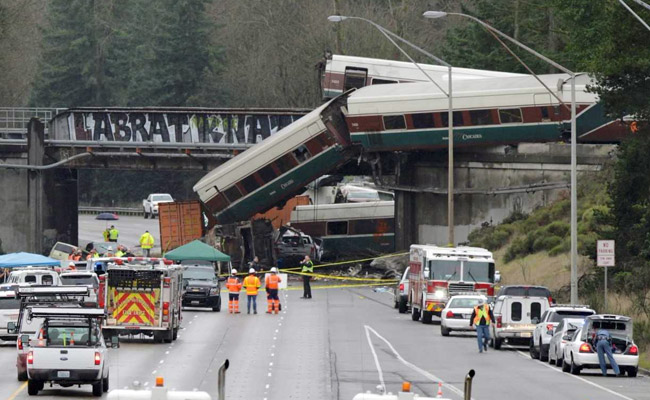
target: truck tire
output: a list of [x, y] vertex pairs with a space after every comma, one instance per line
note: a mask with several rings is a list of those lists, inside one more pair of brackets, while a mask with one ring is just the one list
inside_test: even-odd
[[445, 337], [450, 335], [451, 329], [445, 328], [445, 327], [441, 325], [441, 335]]
[[416, 308], [413, 305], [411, 312], [411, 316], [413, 321], [418, 321], [420, 318], [420, 310]]
[[535, 348], [533, 339], [531, 339], [529, 345], [529, 352], [532, 359], [539, 359], [540, 357], [539, 353]]
[[570, 370], [570, 365], [568, 364], [564, 358], [563, 357], [561, 367], [563, 372], [569, 372]]
[[627, 372], [628, 377], [636, 377], [638, 372], [638, 367], [628, 367]]
[[217, 304], [216, 306], [211, 309], [216, 312], [220, 312], [221, 308], [221, 296], [219, 296], [218, 299]]
[[406, 313], [408, 309], [407, 300], [406, 298], [400, 298], [398, 308], [398, 312], [402, 314]]
[[25, 372], [17, 372], [17, 380], [22, 382], [23, 381], [27, 381], [28, 379], [26, 370]]
[[37, 395], [40, 389], [40, 382], [32, 380], [28, 380], [28, 384], [27, 387], [28, 391], [28, 395], [32, 396]]
[[108, 373], [106, 377], [102, 379], [102, 386], [103, 392], [108, 392], [109, 390], [109, 375]]
[[173, 339], [173, 329], [168, 329], [170, 330], [165, 331], [162, 336], [163, 336], [163, 339], [164, 343], [172, 343]]
[[173, 334], [173, 340], [177, 340], [179, 328], [177, 326], [175, 329], [174, 327]]
[[147, 212], [145, 208], [144, 211], [144, 219], [148, 219], [149, 218], [149, 214]]
[[431, 324], [432, 322], [433, 312], [429, 311], [422, 311], [421, 322], [424, 324]]
[[499, 350], [501, 347], [502, 343], [502, 339], [496, 338], [494, 340], [494, 348], [495, 350]]
[[579, 375], [581, 370], [581, 368], [576, 365], [573, 360], [573, 356], [569, 367], [570, 371], [569, 372], [573, 375]]
[[103, 393], [103, 385], [102, 380], [100, 380], [92, 384], [92, 392], [93, 396], [97, 397], [101, 397]]
[[163, 339], [163, 335], [161, 331], [154, 331], [153, 334], [153, 339], [154, 343], [162, 343], [164, 338]]

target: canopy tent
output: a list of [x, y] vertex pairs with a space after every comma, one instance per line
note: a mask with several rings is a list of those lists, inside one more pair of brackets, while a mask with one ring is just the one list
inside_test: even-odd
[[61, 266], [61, 261], [37, 254], [22, 252], [18, 253], [13, 253], [0, 256], [0, 267], [5, 268], [32, 266]]
[[194, 240], [194, 241], [179, 247], [165, 254], [165, 258], [176, 261], [191, 260], [197, 260], [218, 262], [216, 261], [226, 262], [230, 261], [230, 256], [227, 255], [219, 251], [211, 246], [204, 243], [199, 240]]

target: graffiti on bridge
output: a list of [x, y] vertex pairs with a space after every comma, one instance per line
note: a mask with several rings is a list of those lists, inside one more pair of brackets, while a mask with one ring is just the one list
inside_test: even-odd
[[60, 132], [57, 128], [56, 139], [83, 141], [96, 141], [174, 143], [230, 143], [235, 144], [256, 143], [266, 138], [300, 118], [303, 114], [235, 114], [160, 112], [71, 112], [67, 117], [67, 132]]

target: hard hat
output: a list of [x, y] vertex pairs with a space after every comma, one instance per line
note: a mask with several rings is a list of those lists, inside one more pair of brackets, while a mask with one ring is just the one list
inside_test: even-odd
[[112, 251], [113, 250], [112, 246], [109, 246], [107, 249], [107, 251]]
[[238, 273], [238, 271], [237, 270], [233, 268], [231, 271], [231, 275], [232, 273], [233, 275]]
[[483, 297], [479, 297], [478, 301], [478, 305], [482, 305], [485, 304], [485, 299]]
[[250, 268], [249, 271], [250, 274], [252, 274], [256, 272], [257, 271], [253, 268]]
[[270, 271], [270, 272], [275, 273], [279, 272], [278, 271], [276, 267], [272, 267]]
[[70, 266], [75, 266], [75, 263], [74, 262], [70, 262], [69, 265]]

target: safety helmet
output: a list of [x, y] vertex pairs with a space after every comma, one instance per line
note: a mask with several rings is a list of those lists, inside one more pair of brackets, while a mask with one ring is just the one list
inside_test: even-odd
[[235, 275], [236, 274], [239, 272], [237, 270], [233, 268], [231, 271], [231, 274]]
[[270, 272], [275, 273], [279, 272], [278, 271], [276, 267], [272, 267], [270, 271]]
[[250, 268], [249, 271], [250, 274], [253, 274], [257, 271], [253, 268]]
[[112, 245], [111, 247], [110, 245], [107, 249], [107, 251], [112, 251], [113, 249]]

